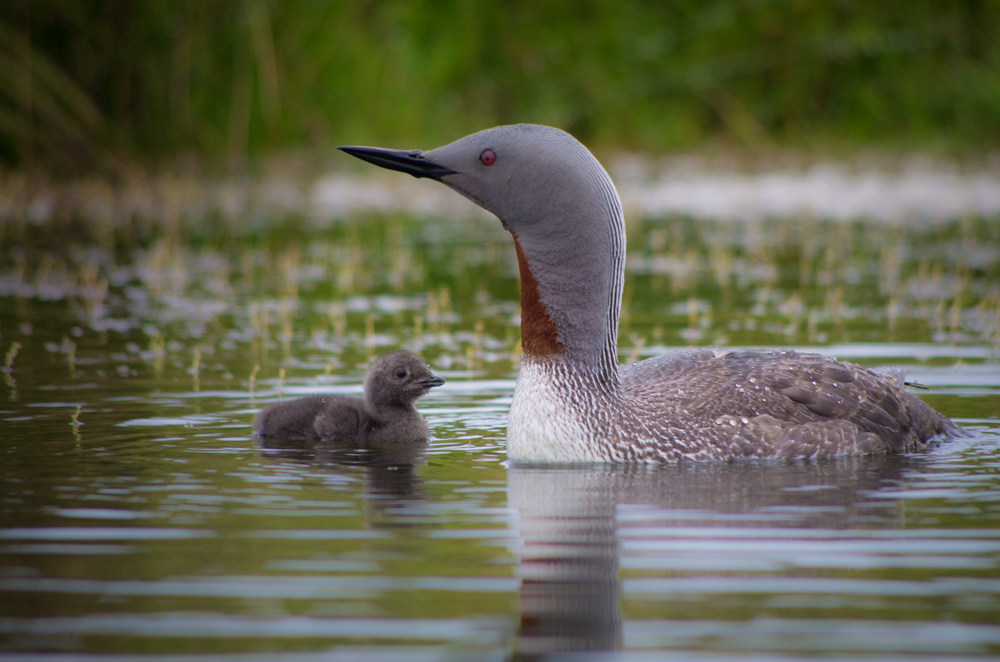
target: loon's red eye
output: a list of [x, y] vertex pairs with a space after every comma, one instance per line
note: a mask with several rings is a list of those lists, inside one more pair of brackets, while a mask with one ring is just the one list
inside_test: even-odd
[[486, 150], [481, 154], [480, 159], [481, 163], [486, 166], [489, 166], [495, 163], [496, 159], [495, 153], [491, 150]]

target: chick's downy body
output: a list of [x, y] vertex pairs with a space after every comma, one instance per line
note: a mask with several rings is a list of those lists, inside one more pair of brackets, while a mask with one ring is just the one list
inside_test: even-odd
[[404, 351], [397, 351], [378, 357], [366, 376], [364, 398], [321, 395], [309, 396], [270, 405], [260, 412], [254, 421], [254, 431], [260, 438], [353, 442], [375, 444], [389, 442], [412, 442], [424, 440], [429, 436], [429, 427], [413, 404], [432, 388], [442, 385], [445, 380], [433, 374], [422, 360]]

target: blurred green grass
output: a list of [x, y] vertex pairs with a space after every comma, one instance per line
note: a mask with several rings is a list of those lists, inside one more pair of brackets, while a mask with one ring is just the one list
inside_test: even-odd
[[588, 0], [533, 2], [254, 0], [79, 0], [10, 0], [0, 5], [0, 163], [52, 171], [127, 171], [131, 166], [192, 155], [239, 168], [250, 156], [299, 147], [324, 148], [343, 143], [431, 147], [494, 124], [526, 121], [564, 127], [595, 148], [658, 152], [718, 142], [756, 149], [773, 145], [805, 149], [875, 146], [908, 149], [994, 149], [1000, 139], [1000, 1], [887, 0], [879, 3], [752, 0], [650, 2]]

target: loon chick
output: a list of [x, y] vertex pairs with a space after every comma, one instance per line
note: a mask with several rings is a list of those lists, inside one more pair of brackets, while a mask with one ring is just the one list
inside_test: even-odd
[[894, 377], [817, 355], [789, 351], [708, 348], [680, 350], [624, 367], [617, 364], [617, 327], [624, 278], [625, 230], [621, 203], [609, 175], [587, 149], [569, 134], [551, 127], [523, 124], [491, 128], [430, 151], [402, 151], [363, 147], [340, 147], [347, 153], [384, 168], [435, 179], [497, 216], [513, 237], [520, 275], [522, 361], [509, 414], [507, 433], [507, 457], [514, 462], [666, 462], [754, 457], [813, 457], [900, 451], [920, 446], [933, 436], [961, 434], [957, 427], [918, 398], [902, 390]]
[[432, 388], [443, 385], [445, 380], [431, 372], [421, 359], [405, 351], [396, 351], [377, 358], [366, 375], [364, 399], [341, 396], [309, 396], [270, 405], [257, 414], [253, 429], [261, 439], [286, 439], [291, 440], [359, 442], [372, 444], [422, 441], [430, 435], [427, 423], [415, 408], [414, 403]]

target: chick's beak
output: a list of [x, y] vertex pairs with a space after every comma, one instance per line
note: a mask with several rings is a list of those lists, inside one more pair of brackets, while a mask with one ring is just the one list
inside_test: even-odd
[[428, 378], [419, 382], [420, 385], [427, 388], [432, 388], [441, 386], [445, 383], [445, 379], [439, 376], [433, 374]]

